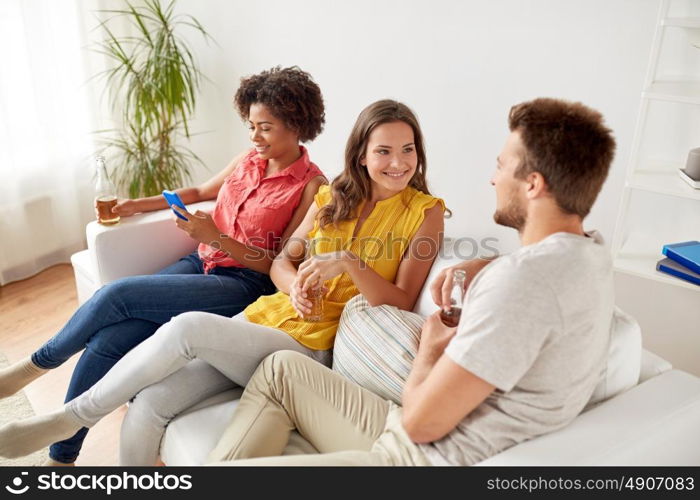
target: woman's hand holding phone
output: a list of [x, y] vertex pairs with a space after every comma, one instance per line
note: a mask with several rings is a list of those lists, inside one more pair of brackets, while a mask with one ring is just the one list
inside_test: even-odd
[[175, 211], [179, 212], [185, 219], [178, 217], [175, 220], [177, 226], [188, 234], [192, 239], [208, 245], [218, 243], [220, 249], [221, 245], [222, 235], [210, 215], [205, 212], [198, 210], [193, 214], [173, 204], [171, 208]]
[[185, 213], [188, 213], [187, 209], [185, 205], [177, 193], [173, 191], [167, 190], [163, 190], [162, 194], [168, 204], [178, 218], [185, 220], [187, 220], [187, 216], [181, 215], [177, 210], [176, 212], [175, 207], [178, 207], [185, 211]]

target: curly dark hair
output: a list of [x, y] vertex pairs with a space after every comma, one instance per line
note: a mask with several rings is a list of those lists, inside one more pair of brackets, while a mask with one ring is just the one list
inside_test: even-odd
[[325, 121], [325, 111], [323, 99], [319, 86], [314, 82], [310, 74], [295, 66], [286, 69], [278, 66], [258, 74], [242, 78], [241, 83], [234, 97], [234, 103], [243, 121], [248, 119], [251, 105], [257, 103], [265, 105], [273, 115], [279, 119], [290, 129], [297, 133], [301, 142], [311, 141], [322, 132]]

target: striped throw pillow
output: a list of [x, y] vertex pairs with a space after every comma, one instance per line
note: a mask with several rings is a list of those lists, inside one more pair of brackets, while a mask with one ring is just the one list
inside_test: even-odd
[[333, 369], [355, 383], [375, 393], [384, 398], [400, 404], [402, 389], [411, 369], [412, 363], [416, 355], [421, 331], [424, 320], [420, 315], [386, 305], [371, 307], [363, 295], [357, 295], [347, 303], [341, 316], [335, 340], [333, 354]]

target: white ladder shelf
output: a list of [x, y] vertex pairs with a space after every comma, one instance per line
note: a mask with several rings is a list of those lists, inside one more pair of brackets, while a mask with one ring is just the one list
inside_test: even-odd
[[656, 270], [656, 262], [664, 257], [660, 252], [664, 244], [690, 240], [700, 240], [700, 189], [695, 189], [681, 179], [677, 169], [683, 167], [689, 150], [700, 145], [700, 3], [687, 0], [664, 0], [661, 4], [635, 130], [627, 173], [612, 245], [615, 270], [621, 272], [700, 292], [700, 286], [669, 276]]

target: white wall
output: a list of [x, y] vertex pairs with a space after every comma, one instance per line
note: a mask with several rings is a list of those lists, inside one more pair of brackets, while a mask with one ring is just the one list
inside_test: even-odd
[[[404, 101], [418, 113], [427, 141], [429, 182], [433, 193], [444, 198], [456, 216], [447, 223], [448, 233], [476, 238], [499, 237], [502, 252], [517, 246], [516, 232], [493, 225], [494, 194], [488, 182], [507, 131], [506, 115], [512, 104], [542, 95], [579, 100], [603, 112], [618, 141], [618, 151], [610, 176], [585, 226], [598, 229], [611, 241], [660, 0], [500, 0], [488, 1], [426, 0], [282, 1], [179, 0], [179, 9], [197, 17], [220, 45], [207, 46], [195, 38], [191, 39], [204, 71], [215, 84], [204, 84], [194, 130], [212, 132], [195, 138], [194, 147], [214, 172], [223, 167], [230, 157], [248, 145], [246, 131], [232, 109], [231, 99], [240, 78], [275, 65], [298, 65], [312, 74], [323, 90], [327, 109], [326, 131], [309, 146], [314, 161], [331, 177], [340, 171], [345, 140], [360, 109], [385, 96]], [[639, 318], [645, 333], [645, 344], [682, 368], [700, 373], [696, 321], [671, 314], [673, 303], [691, 307], [698, 297], [690, 292], [623, 276], [617, 278], [618, 303]], [[196, 178], [203, 179], [210, 174], [200, 171]]]
[[616, 273], [616, 304], [637, 319], [642, 328], [644, 347], [670, 361], [675, 367], [700, 376], [700, 308], [698, 302], [700, 291], [691, 290], [621, 273]]
[[611, 239], [657, 13], [658, 0], [500, 0], [491, 1], [423, 0], [288, 1], [270, 0], [265, 2], [180, 0], [179, 9], [195, 16], [217, 40], [219, 47], [192, 40], [204, 71], [215, 84], [204, 84], [194, 130], [213, 132], [196, 138], [194, 146], [213, 171], [222, 167], [233, 154], [248, 145], [246, 133], [230, 103], [240, 77], [277, 65], [298, 65], [311, 73], [322, 88], [327, 108], [326, 131], [310, 145], [311, 156], [330, 177], [340, 172], [345, 141], [359, 110], [373, 101], [387, 96], [404, 101], [417, 112], [426, 136], [430, 187], [435, 194], [444, 198], [456, 216], [448, 224], [448, 232], [478, 238], [493, 236], [501, 238], [501, 250], [508, 251], [517, 245], [515, 232], [493, 225], [494, 196], [488, 182], [507, 131], [507, 112], [512, 104], [543, 95], [579, 100], [602, 111], [618, 139], [618, 152], [610, 177], [587, 223]]

